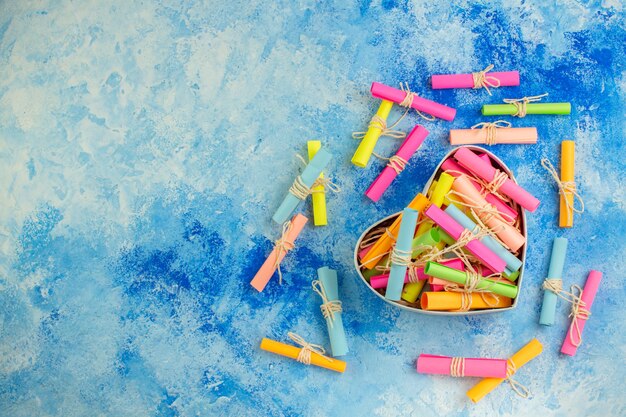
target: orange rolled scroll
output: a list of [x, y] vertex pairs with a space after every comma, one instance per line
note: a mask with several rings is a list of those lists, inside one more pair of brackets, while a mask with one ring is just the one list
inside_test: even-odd
[[[561, 183], [574, 183], [575, 142], [567, 140], [562, 142], [561, 147]], [[571, 228], [573, 225], [573, 218], [574, 196], [571, 191], [565, 191], [560, 193], [560, 205], [559, 226], [562, 228]]]
[[[388, 233], [384, 233], [374, 244], [361, 261], [362, 266], [366, 269], [372, 269], [380, 262], [382, 258], [391, 248], [398, 234], [402, 217], [401, 213], [388, 228]], [[420, 193], [406, 206], [421, 213], [430, 202], [425, 196]], [[393, 239], [390, 235], [394, 237]]]
[[[498, 308], [505, 308], [511, 306], [512, 301], [509, 297], [498, 296], [497, 300], [487, 293], [483, 296], [479, 293], [475, 293], [464, 295], [458, 292], [424, 292], [421, 297], [420, 301], [421, 309], [429, 311], [437, 311], [462, 310], [464, 302], [463, 297], [470, 297], [469, 310]], [[486, 298], [489, 302], [485, 301]]]
[[[516, 252], [527, 241], [520, 231], [513, 226], [503, 221], [500, 215], [494, 215], [491, 211], [497, 213], [497, 209], [489, 204], [472, 183], [466, 175], [461, 175], [455, 179], [452, 188], [466, 204], [472, 207], [481, 220], [505, 243], [512, 252]], [[490, 211], [484, 210], [491, 207]]]
[[292, 218], [290, 226], [281, 238], [284, 241], [282, 250], [276, 247], [272, 251], [257, 273], [250, 283], [257, 291], [262, 292], [284, 258], [286, 254], [293, 246], [295, 240], [302, 230], [309, 219], [303, 215], [298, 213]]
[[[290, 358], [296, 360], [300, 354], [302, 348], [286, 344], [266, 338], [263, 338], [260, 345], [261, 349], [269, 352]], [[346, 362], [335, 358], [330, 358], [311, 351], [310, 362], [313, 365], [342, 373], [346, 370]]]

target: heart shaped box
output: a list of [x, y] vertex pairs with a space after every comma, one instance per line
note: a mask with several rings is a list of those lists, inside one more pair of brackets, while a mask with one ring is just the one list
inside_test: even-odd
[[[354, 265], [357, 273], [363, 282], [377, 297], [390, 304], [408, 311], [431, 315], [454, 316], [459, 316], [485, 314], [508, 311], [517, 307], [521, 293], [522, 283], [525, 267], [526, 253], [528, 241], [527, 236], [526, 214], [524, 209], [518, 206], [518, 211], [521, 232], [526, 239], [526, 243], [521, 248], [520, 259], [522, 263], [519, 276], [516, 281], [518, 288], [518, 295], [512, 302], [511, 307], [492, 309], [476, 310], [472, 310], [464, 312], [448, 311], [428, 311], [417, 308], [402, 300], [398, 302], [386, 299], [383, 294], [379, 293], [376, 289], [372, 288], [360, 271], [358, 256], [360, 243], [371, 231], [378, 227], [388, 227], [401, 212], [393, 214], [383, 219], [369, 227], [359, 238], [356, 245], [354, 253]], [[517, 182], [509, 168], [501, 160], [488, 150], [477, 146], [468, 145], [463, 147], [467, 148], [477, 153], [483, 153], [487, 154], [500, 170], [504, 172], [515, 182]], [[460, 147], [457, 147], [448, 152], [441, 160], [433, 174], [424, 187], [423, 193], [425, 196], [433, 181], [437, 178], [441, 171], [441, 166], [443, 162], [452, 156]]]

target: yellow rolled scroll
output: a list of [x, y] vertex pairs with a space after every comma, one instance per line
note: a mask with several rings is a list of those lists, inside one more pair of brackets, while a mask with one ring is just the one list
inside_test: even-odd
[[[313, 187], [312, 200], [314, 223], [315, 226], [320, 226], [327, 225], [327, 220], [326, 201], [324, 189], [324, 184]], [[315, 155], [321, 147], [321, 142], [316, 140], [307, 141], [307, 148], [309, 161], [312, 160]], [[318, 178], [324, 178], [324, 174], [322, 172]]]

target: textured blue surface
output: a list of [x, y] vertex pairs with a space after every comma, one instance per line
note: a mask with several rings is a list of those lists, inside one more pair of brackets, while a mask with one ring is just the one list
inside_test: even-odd
[[[415, 416], [626, 415], [622, 386], [626, 339], [624, 275], [624, 107], [626, 94], [624, 6], [620, 0], [548, 2], [540, 1], [455, 1], [441, 9], [433, 1], [332, 2], [190, 1], [0, 1], [0, 416], [185, 416], [206, 415]], [[494, 146], [494, 152], [511, 166], [523, 186], [543, 200], [538, 212], [529, 216], [530, 237], [527, 270], [519, 308], [504, 314], [466, 318], [429, 317], [400, 311], [375, 298], [359, 281], [352, 267], [353, 244], [370, 222], [401, 209], [424, 184], [448, 146], [447, 130], [480, 122], [480, 104], [547, 92], [553, 101], [572, 101], [572, 116], [514, 119], [515, 126], [536, 125], [541, 135], [537, 146]], [[369, 85], [374, 79], [393, 86], [404, 80], [426, 97], [459, 108], [456, 121], [425, 123], [431, 132], [418, 156], [376, 206], [362, 194], [381, 167], [375, 160], [364, 170], [348, 163], [356, 146], [349, 133], [363, 129], [379, 103], [369, 96]], [[335, 156], [328, 171], [344, 192], [328, 199], [330, 226], [306, 229], [283, 266], [286, 282], [280, 287], [275, 277], [261, 295], [247, 285], [280, 231], [270, 218], [300, 167], [294, 153], [306, 154], [306, 139], [320, 138]], [[323, 264], [338, 269], [351, 354], [344, 376], [302, 365], [258, 350], [262, 336], [285, 340], [289, 329], [328, 347], [326, 329], [309, 282]], [[502, 357], [512, 353], [534, 336], [545, 344], [545, 352], [517, 376], [534, 392], [531, 400], [519, 399], [504, 385], [475, 406], [464, 395], [475, 380], [417, 375], [413, 365], [418, 353]], [[550, 245], [555, 234], [570, 239], [564, 282], [582, 284], [591, 267], [605, 272], [580, 353], [572, 359], [557, 354], [568, 323], [566, 306], [560, 303], [555, 327], [539, 327], [540, 284], [547, 271]], [[553, 184], [538, 162], [544, 156], [556, 163], [563, 138], [577, 142], [577, 179], [588, 209], [571, 231], [556, 228], [557, 199]], [[523, 86], [493, 91], [432, 91], [427, 85], [429, 74], [477, 71], [493, 61], [498, 69], [520, 69]], [[378, 150], [390, 153], [398, 143], [383, 139]], [[412, 113], [399, 127], [408, 131], [419, 119]]]

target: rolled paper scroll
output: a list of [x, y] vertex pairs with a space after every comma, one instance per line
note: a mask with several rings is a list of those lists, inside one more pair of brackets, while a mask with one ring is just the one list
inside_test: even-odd
[[402, 291], [401, 295], [401, 299], [410, 303], [414, 303], [425, 286], [426, 280], [422, 280], [410, 283], [405, 285]]
[[482, 193], [486, 192], [485, 199], [487, 202], [495, 207], [505, 220], [513, 222], [517, 219], [518, 215], [517, 211], [512, 208], [504, 202], [501, 199], [485, 190], [479, 182], [474, 179], [472, 174], [469, 171], [462, 167], [455, 161], [451, 157], [442, 164], [441, 168], [452, 176], [457, 177], [466, 174], [474, 186], [478, 191]]
[[507, 359], [471, 358], [455, 358], [451, 357], [425, 354], [420, 354], [416, 362], [417, 373], [441, 375], [449, 375], [455, 377], [486, 377], [505, 378], [507, 371]]
[[469, 390], [467, 392], [467, 396], [475, 403], [479, 402], [480, 400], [496, 388], [503, 382], [508, 381], [516, 392], [520, 393], [519, 389], [525, 390], [527, 395], [529, 394], [527, 390], [516, 381], [511, 378], [518, 370], [540, 354], [543, 349], [542, 345], [537, 339], [533, 339], [512, 356], [508, 361], [509, 364], [506, 378], [486, 378], [482, 380]]
[[575, 355], [578, 347], [582, 344], [582, 335], [586, 322], [590, 315], [590, 311], [592, 306], [600, 283], [602, 278], [602, 273], [593, 269], [589, 274], [583, 290], [579, 298], [573, 305], [571, 317], [572, 321], [564, 341], [561, 348], [561, 353], [571, 356]]
[[508, 271], [508, 267], [502, 274], [505, 278], [512, 282], [516, 281], [520, 274], [520, 270], [509, 273], [506, 271]]
[[[388, 282], [389, 274], [380, 274], [382, 275], [373, 276], [370, 280], [370, 285], [375, 289], [386, 288]], [[464, 270], [464, 264], [460, 259], [456, 258], [440, 262], [442, 265], [462, 271]], [[416, 269], [416, 275], [419, 281], [425, 281], [429, 279], [429, 276], [424, 273], [424, 267]], [[409, 283], [409, 275], [408, 272], [405, 276], [404, 284]]]
[[519, 71], [493, 72], [489, 70], [494, 67], [491, 65], [484, 70], [479, 72], [467, 74], [456, 74], [432, 75], [431, 80], [431, 84], [433, 89], [480, 88], [484, 86], [491, 87], [518, 86], [520, 85]]
[[[409, 92], [411, 96], [410, 107], [427, 114], [449, 121], [453, 120], [456, 114], [456, 109], [419, 97], [413, 93]], [[374, 81], [371, 86], [371, 94], [375, 97], [384, 100], [388, 100], [400, 104], [404, 102], [407, 97], [407, 92], [391, 87], [385, 85]]]
[[386, 128], [386, 120], [393, 106], [393, 102], [383, 99], [374, 117], [368, 127], [366, 134], [362, 139], [351, 161], [353, 164], [361, 168], [366, 167], [370, 159], [376, 144], [382, 133]]
[[404, 278], [407, 271], [407, 267], [411, 260], [412, 244], [412, 240], [416, 225], [418, 216], [418, 212], [409, 208], [404, 208], [402, 215], [402, 219], [398, 236], [395, 246], [392, 251], [390, 259], [391, 265], [388, 283], [385, 294], [385, 298], [395, 301], [400, 300], [404, 282]]
[[[436, 245], [440, 243], [439, 232], [436, 228], [431, 227], [429, 230], [413, 239], [412, 246], [412, 258], [416, 258], [430, 247], [436, 247]], [[418, 282], [413, 282], [405, 283], [402, 293], [401, 298], [406, 301], [411, 303], [415, 302], [423, 288], [425, 283], [425, 280], [420, 280], [418, 271], [424, 269], [419, 267], [417, 272]]]
[[[506, 266], [506, 262], [500, 258], [492, 251], [486, 247], [483, 243], [476, 239], [472, 239], [464, 247], [476, 257], [479, 261], [492, 270], [497, 273], [503, 272]], [[438, 207], [431, 205], [425, 210], [424, 214], [433, 221], [452, 237], [458, 241], [462, 236], [465, 229], [450, 216]]]
[[[432, 204], [438, 207], [442, 206], [444, 202], [444, 199], [450, 190], [453, 182], [454, 182], [454, 177], [446, 172], [442, 172], [439, 177], [437, 181], [432, 183], [434, 184], [432, 192], [429, 198]], [[418, 235], [425, 233], [428, 229], [432, 228], [433, 223], [430, 221], [425, 221], [420, 224], [416, 233]]]
[[440, 175], [436, 185], [430, 198], [431, 203], [440, 208], [443, 203], [445, 195], [449, 192], [455, 177], [443, 171]]
[[[470, 279], [470, 272], [466, 271], [462, 272], [442, 265], [435, 262], [428, 262], [425, 267], [424, 272], [425, 274], [459, 284], [464, 286]], [[517, 296], [518, 290], [517, 286], [510, 284], [499, 282], [489, 279], [478, 278], [475, 288], [478, 290], [488, 291], [509, 298], [514, 298]]]
[[289, 218], [298, 205], [300, 201], [304, 199], [307, 195], [311, 193], [311, 188], [330, 160], [332, 156], [329, 152], [322, 148], [318, 151], [299, 176], [297, 177], [283, 201], [273, 216], [273, 220], [277, 223], [282, 224]]
[[573, 227], [574, 195], [570, 190], [570, 186], [575, 190], [575, 167], [575, 142], [567, 140], [561, 142], [561, 183], [568, 186], [560, 192], [560, 203], [559, 226], [562, 228], [569, 228]]
[[[506, 268], [509, 274], [520, 269], [522, 261], [512, 254], [494, 238], [490, 236], [485, 236], [480, 239], [484, 244], [500, 258], [506, 262]], [[448, 214], [463, 227], [471, 231], [475, 234], [480, 233], [477, 229], [477, 224], [454, 205], [449, 205], [444, 211]]]
[[[362, 266], [369, 271], [376, 266], [380, 261], [384, 254], [388, 252], [392, 246], [394, 241], [397, 236], [402, 218], [402, 213], [401, 213], [388, 228], [388, 231], [379, 238], [361, 261]], [[431, 202], [422, 194], [420, 192], [409, 204], [407, 207], [420, 212]]]
[[[444, 291], [444, 286], [449, 285], [449, 281], [439, 279], [435, 277], [429, 276], [424, 273], [424, 268], [420, 268], [421, 274], [426, 277], [432, 291]], [[462, 260], [458, 258], [451, 259], [440, 262], [442, 266], [443, 265], [460, 271], [465, 271], [465, 266]]]
[[257, 291], [262, 292], [270, 279], [279, 267], [287, 252], [293, 248], [295, 240], [303, 229], [308, 220], [304, 215], [298, 213], [293, 218], [290, 225], [284, 234], [276, 243], [274, 248], [266, 260], [256, 274], [250, 283]]
[[[261, 349], [266, 351], [300, 361], [301, 355], [303, 348], [286, 344], [266, 338], [263, 338], [260, 345]], [[342, 360], [330, 358], [312, 351], [310, 353], [310, 364], [337, 372], [343, 373], [346, 368], [346, 362], [342, 361]]]
[[[532, 103], [526, 104], [525, 112], [524, 115], [528, 114], [541, 115], [569, 115], [571, 112], [571, 103], [559, 102], [557, 103]], [[486, 116], [507, 115], [516, 116], [520, 114], [517, 106], [513, 104], [486, 104], [482, 106], [482, 115]]]
[[412, 242], [412, 252], [411, 257], [416, 258], [423, 252], [430, 247], [434, 246], [440, 242], [439, 231], [435, 228], [431, 228], [431, 229], [420, 235], [414, 238]]
[[449, 141], [451, 145], [485, 144], [489, 145], [498, 144], [533, 144], [537, 143], [538, 136], [537, 129], [533, 127], [527, 128], [517, 128], [480, 123], [481, 128], [463, 129], [451, 129], [449, 135]]
[[490, 183], [494, 183], [495, 188], [500, 192], [506, 195], [526, 209], [532, 212], [536, 210], [540, 202], [533, 196], [517, 184], [504, 173], [498, 170], [488, 163], [484, 161], [477, 155], [468, 148], [461, 147], [455, 152], [454, 157], [460, 164], [472, 172], [480, 178]]
[[[324, 191], [324, 184], [313, 187], [312, 200], [314, 223], [315, 226], [320, 226], [327, 225], [326, 197]], [[316, 140], [307, 141], [307, 147], [309, 160], [310, 162], [321, 147], [321, 142]], [[323, 179], [324, 176], [322, 172], [318, 178]]]
[[417, 124], [404, 141], [395, 155], [390, 158], [389, 162], [380, 174], [369, 187], [364, 194], [374, 202], [378, 202], [382, 195], [396, 177], [404, 168], [411, 157], [421, 145], [429, 132], [423, 127]]
[[428, 280], [429, 285], [430, 283], [430, 290], [436, 292], [441, 291], [445, 291], [445, 286], [450, 284], [448, 283], [450, 282], [433, 277], [429, 277]]
[[326, 267], [322, 267], [317, 270], [319, 281], [318, 293], [322, 298], [323, 303], [320, 307], [323, 315], [326, 320], [329, 337], [331, 346], [332, 356], [336, 357], [345, 355], [349, 352], [341, 314], [341, 306], [338, 293], [338, 281], [336, 271]]
[[562, 278], [564, 265], [568, 242], [567, 238], [555, 238], [553, 242], [552, 250], [548, 274], [543, 286], [544, 290], [543, 301], [539, 323], [543, 325], [550, 326], [554, 324], [555, 319], [556, 307], [558, 296], [556, 292], [562, 288]]
[[516, 252], [519, 248], [523, 246], [526, 240], [519, 230], [504, 221], [500, 216], [496, 216], [489, 210], [488, 203], [474, 187], [468, 177], [464, 176], [457, 177], [452, 187], [454, 191], [461, 195], [466, 204], [478, 207], [475, 211], [481, 219], [502, 241], [512, 252]]
[[444, 311], [461, 310], [464, 305], [464, 297], [469, 297], [471, 305], [469, 310], [482, 309], [505, 308], [511, 306], [512, 300], [507, 297], [500, 297], [492, 302], [487, 303], [479, 293], [468, 294], [456, 292], [425, 292], [421, 294], [420, 305], [423, 310], [432, 311]]
[[457, 241], [453, 238], [447, 233], [440, 228], [442, 227], [437, 227], [436, 229], [438, 230], [441, 241], [447, 245], [452, 245]]
[[359, 259], [363, 259], [371, 248], [373, 247], [373, 244], [367, 246], [362, 248], [358, 253], [358, 257]]

